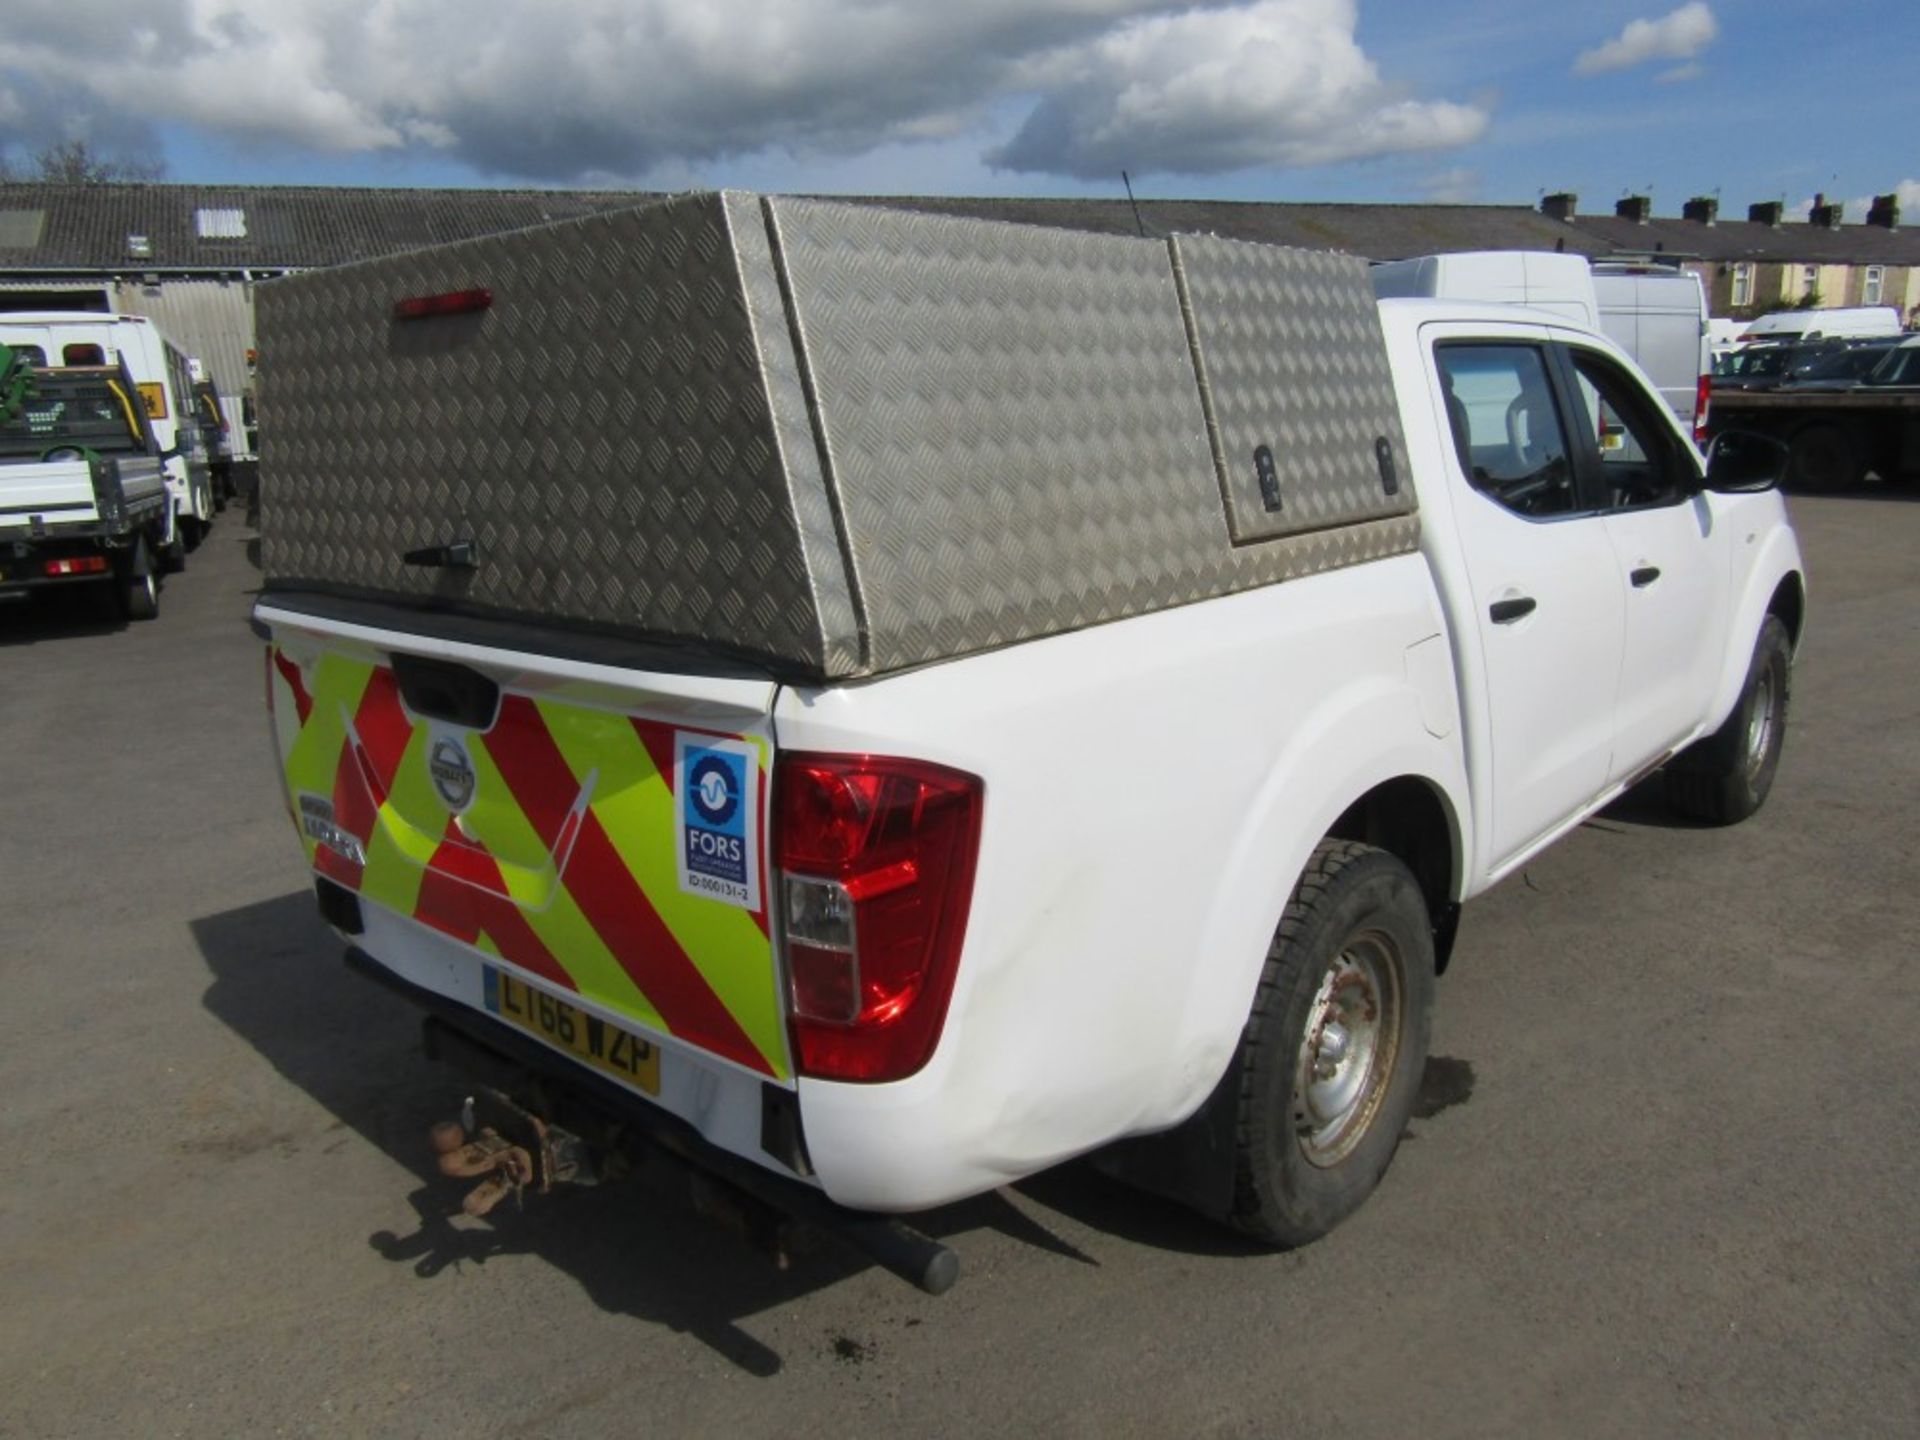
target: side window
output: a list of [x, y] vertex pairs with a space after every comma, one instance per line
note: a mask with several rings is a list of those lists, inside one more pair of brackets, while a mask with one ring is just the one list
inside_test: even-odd
[[16, 344], [8, 346], [17, 358], [32, 368], [46, 368], [46, 353], [40, 346], [31, 344]]
[[71, 343], [63, 347], [62, 360], [63, 366], [76, 367], [105, 365], [105, 357], [103, 348], [97, 344], [79, 343]]
[[1576, 488], [1563, 425], [1554, 401], [1544, 349], [1533, 345], [1443, 344], [1435, 352], [1449, 420], [1462, 471], [1475, 489], [1516, 514], [1536, 518], [1572, 512], [1576, 507]]
[[1578, 379], [1578, 401], [1584, 412], [1578, 430], [1581, 446], [1596, 458], [1598, 472], [1603, 477], [1609, 507], [1617, 509], [1656, 506], [1680, 501], [1694, 490], [1698, 471], [1666, 422], [1662, 404], [1654, 400], [1639, 383], [1601, 354], [1573, 347], [1568, 352]]

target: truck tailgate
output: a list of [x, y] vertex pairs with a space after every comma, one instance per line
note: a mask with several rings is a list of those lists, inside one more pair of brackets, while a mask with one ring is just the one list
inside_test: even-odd
[[[469, 968], [437, 988], [514, 1020], [515, 997], [561, 1001], [560, 1011], [623, 1029], [679, 1061], [791, 1085], [778, 963], [768, 934], [765, 836], [774, 685], [768, 680], [618, 669], [390, 632], [289, 611], [267, 602], [255, 614], [270, 631], [266, 679], [289, 807], [316, 875], [359, 896], [373, 959], [405, 972], [411, 956], [465, 956]], [[568, 1023], [529, 1027], [547, 1043], [598, 1065]], [[617, 1075], [658, 1099], [661, 1084]]]
[[22, 461], [0, 462], [0, 527], [27, 527], [37, 515], [53, 523], [92, 518], [95, 512], [95, 496], [88, 463], [84, 460], [63, 461]]

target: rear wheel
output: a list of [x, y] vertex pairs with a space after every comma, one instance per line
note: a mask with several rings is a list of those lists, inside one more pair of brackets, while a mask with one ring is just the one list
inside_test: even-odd
[[1821, 423], [1806, 427], [1794, 435], [1790, 445], [1788, 479], [1794, 488], [1813, 493], [1836, 491], [1854, 486], [1863, 479], [1864, 467], [1853, 438], [1841, 425]]
[[1418, 884], [1403, 862], [1386, 852], [1353, 842], [1328, 840], [1319, 845], [1276, 931], [1236, 1062], [1239, 1083], [1234, 1224], [1243, 1232], [1272, 1244], [1295, 1247], [1322, 1236], [1359, 1208], [1386, 1171], [1411, 1113], [1428, 1050], [1434, 982], [1434, 954], [1429, 913]]
[[120, 612], [130, 621], [144, 621], [156, 618], [159, 612], [159, 588], [146, 539], [137, 538], [115, 575]]

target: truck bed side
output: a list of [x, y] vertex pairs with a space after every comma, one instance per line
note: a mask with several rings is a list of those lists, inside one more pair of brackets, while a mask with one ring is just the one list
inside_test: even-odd
[[1272, 929], [1315, 843], [1359, 796], [1395, 777], [1416, 777], [1463, 826], [1466, 785], [1438, 603], [1425, 562], [1411, 555], [1028, 644], [866, 684], [782, 691], [773, 719], [781, 748], [907, 753], [981, 774], [987, 788], [975, 898], [947, 1029], [929, 1067], [907, 1081], [873, 1087], [799, 1081], [809, 1146], [829, 1195], [855, 1207], [908, 1211], [981, 1190], [1120, 1137], [1172, 1126], [1199, 1106], [1223, 1073], [1240, 1035]]

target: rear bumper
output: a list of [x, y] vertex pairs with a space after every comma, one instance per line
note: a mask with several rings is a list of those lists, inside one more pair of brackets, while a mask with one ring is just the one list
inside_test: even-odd
[[[112, 562], [111, 557], [125, 550], [137, 532], [95, 525], [91, 526], [49, 527], [43, 536], [29, 538], [0, 530], [0, 593], [19, 592], [34, 589], [112, 580], [122, 573], [121, 566]], [[102, 571], [71, 575], [47, 574], [44, 566], [53, 561], [102, 556], [109, 557], [109, 567]]]
[[[796, 1184], [815, 1183], [803, 1144], [769, 1148], [768, 1115], [771, 1090], [793, 1107], [793, 1091], [692, 1046], [651, 1031], [640, 1032], [661, 1052], [657, 1094], [644, 1094], [598, 1074], [568, 1054], [506, 1025], [487, 1012], [485, 972], [489, 965], [615, 1025], [634, 1026], [632, 1019], [602, 1008], [584, 996], [557, 991], [549, 982], [482, 957], [477, 951], [427, 925], [373, 903], [364, 903], [325, 880], [320, 882], [323, 910], [342, 938], [355, 945], [366, 966], [375, 966], [413, 998], [432, 997], [433, 1012], [506, 1032], [541, 1058], [541, 1071], [571, 1083], [593, 1081], [621, 1093], [625, 1104], [676, 1119], [707, 1145]], [[352, 902], [359, 933], [341, 924], [341, 914], [328, 910], [325, 897], [330, 890]]]
[[[429, 1056], [502, 1081], [515, 1071], [536, 1075], [571, 1091], [622, 1122], [646, 1142], [690, 1168], [713, 1177], [795, 1221], [838, 1239], [929, 1294], [942, 1294], [957, 1280], [959, 1263], [954, 1252], [892, 1218], [841, 1207], [812, 1186], [756, 1165], [710, 1142], [695, 1125], [639, 1097], [622, 1086], [573, 1063], [509, 1025], [407, 979], [362, 950], [350, 946], [344, 958], [350, 968], [427, 1012], [425, 1036]], [[805, 1153], [792, 1093], [772, 1084], [762, 1086], [762, 1142], [765, 1149], [787, 1148], [806, 1166]]]

